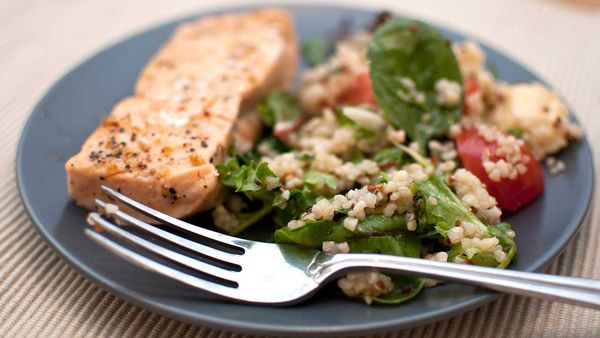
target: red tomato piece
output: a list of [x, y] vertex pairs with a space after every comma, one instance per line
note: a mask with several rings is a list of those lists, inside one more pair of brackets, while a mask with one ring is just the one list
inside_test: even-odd
[[368, 104], [375, 105], [377, 104], [372, 88], [370, 79], [369, 74], [364, 73], [357, 76], [355, 83], [338, 97], [337, 100], [338, 105], [344, 105], [342, 104], [353, 105]]
[[471, 76], [467, 78], [466, 77], [464, 87], [465, 85], [465, 95], [468, 95], [473, 94], [479, 90], [477, 79], [474, 77]]
[[530, 160], [526, 163], [527, 171], [512, 180], [508, 178], [502, 178], [499, 182], [491, 180], [483, 166], [484, 158], [484, 153], [492, 161], [496, 161], [503, 158], [495, 155], [497, 146], [496, 142], [488, 142], [474, 129], [469, 129], [463, 131], [456, 139], [458, 154], [465, 168], [479, 178], [481, 182], [485, 184], [488, 191], [491, 195], [495, 197], [500, 208], [510, 212], [514, 212], [526, 205], [543, 193], [544, 187], [544, 180], [542, 167], [525, 144], [521, 149], [522, 156], [529, 156]]

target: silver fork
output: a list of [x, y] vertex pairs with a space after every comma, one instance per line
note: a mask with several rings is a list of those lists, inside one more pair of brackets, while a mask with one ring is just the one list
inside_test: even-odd
[[[116, 225], [98, 213], [90, 213], [88, 221], [104, 231], [98, 232], [86, 228], [86, 234], [100, 245], [134, 264], [191, 286], [235, 301], [258, 304], [285, 305], [297, 303], [307, 299], [328, 282], [348, 272], [373, 269], [405, 273], [480, 286], [497, 291], [575, 304], [600, 309], [600, 281], [596, 280], [490, 268], [470, 265], [446, 263], [422, 259], [376, 254], [327, 254], [320, 251], [293, 245], [273, 244], [240, 239], [202, 228], [169, 216], [133, 200], [107, 187], [103, 187], [104, 192], [113, 199], [163, 224], [201, 238], [203, 243], [191, 240], [149, 224], [120, 210], [110, 215], [119, 224], [127, 224], [128, 228]], [[133, 234], [130, 228], [136, 228], [194, 254], [189, 255]], [[108, 234], [128, 242], [151, 254], [161, 257], [175, 264], [165, 264], [134, 251], [115, 241]], [[102, 210], [106, 210], [106, 203], [97, 199], [96, 204]]]

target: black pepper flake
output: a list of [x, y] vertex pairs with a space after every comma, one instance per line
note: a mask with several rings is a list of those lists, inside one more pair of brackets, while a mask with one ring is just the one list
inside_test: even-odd
[[214, 159], [212, 156], [211, 156], [209, 160], [210, 163], [213, 163]]
[[172, 187], [171, 187], [168, 189], [170, 194], [174, 195], [176, 194], [176, 190]]
[[106, 178], [102, 176], [99, 177], [100, 180], [104, 180]]
[[127, 164], [125, 165], [125, 169], [130, 169], [131, 167], [131, 165]]
[[185, 132], [185, 134], [189, 135], [190, 133], [191, 135], [191, 131], [188, 129], [186, 129]]
[[137, 157], [138, 155], [139, 154], [135, 152], [130, 155], [133, 157]]
[[127, 146], [126, 145], [126, 142], [122, 141], [121, 143], [120, 141], [120, 145], [123, 147]]
[[156, 173], [156, 169], [155, 168], [151, 168], [149, 171], [149, 173], [153, 175], [154, 174]]
[[206, 148], [208, 145], [206, 141], [205, 140], [201, 140], [201, 141], [200, 143], [203, 148]]
[[95, 151], [91, 151], [89, 155], [89, 159], [93, 161], [94, 160], [98, 160], [100, 158], [101, 154]]
[[125, 132], [125, 130], [122, 126], [120, 129], [119, 127], [119, 133], [121, 133]]
[[143, 169], [147, 168], [147, 165], [145, 163], [141, 162], [140, 161], [137, 165], [138, 168]]
[[207, 185], [204, 185], [205, 190], [207, 187]]
[[190, 139], [192, 140], [196, 140], [197, 138], [197, 136], [191, 136]]
[[189, 151], [191, 152], [195, 152], [195, 148], [190, 148]]
[[130, 139], [131, 142], [135, 142], [137, 138], [137, 134], [136, 133], [132, 133]]

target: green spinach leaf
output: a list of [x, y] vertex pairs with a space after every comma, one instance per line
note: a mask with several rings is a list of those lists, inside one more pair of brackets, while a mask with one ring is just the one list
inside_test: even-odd
[[[449, 262], [458, 257], [470, 260], [473, 264], [493, 267], [504, 268], [508, 266], [516, 254], [516, 243], [505, 234], [510, 228], [509, 223], [500, 223], [496, 225], [486, 226], [467, 208], [447, 185], [442, 178], [436, 175], [431, 175], [426, 181], [416, 184], [416, 199], [415, 206], [418, 222], [418, 231], [423, 237], [437, 239], [444, 243], [448, 237], [448, 230], [453, 227], [456, 221], [472, 223], [480, 227], [484, 237], [496, 236], [507, 255], [502, 262], [498, 263], [491, 252], [483, 252], [474, 246], [466, 250], [462, 247], [461, 243], [453, 244], [448, 252]], [[436, 203], [429, 203], [431, 197], [436, 198]]]
[[287, 227], [276, 230], [274, 237], [276, 243], [289, 244], [297, 244], [319, 249], [324, 241], [333, 241], [337, 243], [343, 242], [355, 238], [363, 238], [371, 236], [392, 235], [407, 232], [405, 218], [401, 215], [395, 215], [391, 217], [373, 214], [367, 216], [364, 220], [358, 223], [357, 228], [354, 232], [349, 230], [343, 226], [342, 220], [337, 220], [329, 221], [325, 220], [313, 221], [306, 221], [304, 226], [293, 230]]
[[[369, 45], [368, 54], [370, 65], [370, 76], [377, 101], [389, 122], [397, 128], [404, 129], [412, 140], [418, 142], [424, 153], [428, 139], [442, 134], [459, 118], [462, 107], [462, 99], [455, 107], [443, 107], [438, 104], [435, 85], [438, 80], [445, 79], [456, 82], [462, 86], [462, 78], [459, 67], [449, 43], [437, 29], [418, 21], [402, 19], [395, 19], [387, 22], [376, 31]], [[406, 95], [402, 79], [411, 79], [416, 86], [416, 90], [425, 94], [424, 101], [416, 100]]]
[[[409, 257], [420, 257], [421, 249], [421, 240], [414, 236], [408, 236], [397, 235], [395, 236], [377, 236], [353, 240], [348, 242], [351, 252], [386, 254]], [[398, 274], [387, 274], [392, 280], [394, 287], [391, 292], [372, 299], [373, 302], [384, 304], [397, 304], [412, 298], [418, 294], [421, 290], [424, 282], [423, 278]]]

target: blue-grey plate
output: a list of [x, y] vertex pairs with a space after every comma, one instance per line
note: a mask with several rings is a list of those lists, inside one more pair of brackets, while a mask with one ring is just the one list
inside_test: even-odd
[[[236, 304], [220, 300], [191, 288], [136, 267], [101, 248], [84, 235], [86, 211], [74, 205], [69, 199], [66, 189], [66, 178], [63, 166], [67, 158], [79, 151], [81, 145], [115, 103], [131, 93], [136, 76], [177, 25], [193, 18], [185, 18], [143, 32], [103, 50], [79, 65], [56, 82], [36, 107], [22, 133], [17, 156], [17, 177], [22, 200], [34, 223], [48, 243], [81, 273], [110, 291], [138, 305], [172, 317], [195, 323], [245, 332], [284, 334], [310, 333], [314, 335], [368, 333], [419, 325], [453, 316], [496, 299], [500, 295], [477, 288], [456, 284], [448, 284], [424, 291], [414, 299], [398, 306], [369, 306], [340, 297], [330, 290], [325, 290], [309, 301], [297, 306], [278, 308]], [[546, 189], [544, 195], [521, 211], [505, 218], [514, 225], [519, 252], [518, 261], [509, 268], [530, 271], [539, 269], [560, 253], [582, 222], [590, 204], [594, 177], [591, 151], [587, 140], [572, 144], [558, 155], [567, 165], [567, 171], [557, 176], [546, 175]], [[364, 10], [315, 6], [287, 7], [293, 12], [301, 39], [332, 34], [342, 19], [351, 19], [355, 27], [365, 26], [376, 13]], [[494, 63], [501, 78], [509, 82], [541, 80], [524, 67], [499, 52], [484, 46], [490, 62]], [[443, 29], [448, 38], [455, 41], [465, 39], [459, 34]]]

